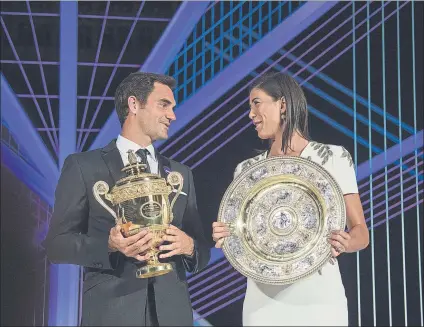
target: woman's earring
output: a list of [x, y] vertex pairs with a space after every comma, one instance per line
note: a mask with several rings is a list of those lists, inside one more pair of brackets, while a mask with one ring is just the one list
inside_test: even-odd
[[[286, 111], [282, 111], [284, 112], [281, 112], [281, 120], [284, 121], [286, 120]], [[281, 99], [282, 104], [281, 105], [281, 109], [283, 109], [283, 103], [285, 103], [285, 98], [284, 95]]]

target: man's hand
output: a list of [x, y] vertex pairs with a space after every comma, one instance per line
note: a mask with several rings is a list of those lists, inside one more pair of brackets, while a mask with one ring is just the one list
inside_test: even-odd
[[136, 234], [126, 238], [121, 233], [119, 226], [114, 226], [110, 231], [109, 239], [108, 244], [109, 249], [113, 252], [118, 251], [122, 253], [128, 257], [134, 258], [140, 261], [145, 261], [149, 259], [149, 255], [144, 253], [151, 247], [152, 234], [147, 229], [143, 230]]
[[166, 235], [164, 235], [162, 239], [170, 243], [171, 244], [165, 245], [161, 245], [159, 248], [160, 251], [166, 250], [171, 251], [164, 254], [160, 254], [159, 258], [166, 258], [171, 257], [175, 255], [183, 255], [192, 256], [194, 251], [194, 242], [192, 238], [182, 231], [176, 227], [171, 224], [165, 231]]

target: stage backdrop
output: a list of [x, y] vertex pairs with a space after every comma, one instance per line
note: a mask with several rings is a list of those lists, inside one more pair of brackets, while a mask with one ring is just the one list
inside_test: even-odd
[[[29, 2], [1, 2], [1, 19], [2, 199], [2, 324], [37, 325], [75, 325], [79, 322], [81, 270], [77, 267], [49, 265], [39, 242], [44, 238], [54, 202], [54, 190], [64, 158], [71, 153], [97, 148], [106, 144], [119, 133], [119, 124], [114, 113], [113, 93], [120, 81], [131, 72], [140, 70], [166, 73], [176, 78], [177, 120], [170, 129], [170, 139], [155, 145], [162, 153], [191, 167], [194, 171], [199, 209], [207, 236], [211, 235], [211, 223], [216, 220], [219, 204], [237, 164], [267, 146], [258, 139], [248, 117], [248, 86], [259, 76], [268, 71], [288, 73], [295, 77], [305, 91], [309, 105], [311, 137], [314, 141], [342, 145], [350, 151], [355, 163], [359, 188], [371, 237], [370, 247], [357, 254], [343, 254], [339, 260], [349, 306], [350, 325], [423, 325], [422, 295], [423, 137], [422, 65], [423, 51], [423, 4], [415, 1], [351, 2], [287, 1], [115, 2]], [[188, 280], [196, 325], [240, 325], [246, 280], [230, 266], [220, 251], [212, 248], [212, 259], [208, 267]]]

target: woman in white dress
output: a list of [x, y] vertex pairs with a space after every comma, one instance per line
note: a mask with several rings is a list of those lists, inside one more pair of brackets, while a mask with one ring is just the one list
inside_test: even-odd
[[[259, 138], [269, 140], [270, 148], [264, 153], [244, 161], [238, 165], [235, 171], [235, 177], [252, 164], [271, 156], [300, 156], [318, 162], [331, 173], [342, 189], [346, 206], [348, 232], [341, 230], [333, 231], [327, 240], [332, 246], [331, 251], [334, 259], [342, 253], [351, 253], [364, 249], [369, 244], [369, 236], [358, 191], [354, 167], [351, 156], [342, 146], [322, 144], [308, 140], [308, 116], [306, 99], [302, 90], [295, 80], [286, 74], [276, 73], [261, 77], [252, 87], [250, 94], [250, 111], [249, 116], [255, 126]], [[243, 310], [243, 326], [328, 326], [332, 325], [348, 326], [347, 302], [337, 260], [325, 264], [322, 269], [309, 277], [289, 285], [279, 286], [262, 284], [248, 278]], [[221, 247], [225, 237], [229, 236], [229, 230], [224, 223], [213, 222], [213, 238], [217, 247]]]

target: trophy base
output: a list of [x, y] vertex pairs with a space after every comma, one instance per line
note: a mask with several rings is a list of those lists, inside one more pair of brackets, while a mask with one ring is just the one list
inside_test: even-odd
[[173, 269], [171, 264], [169, 263], [158, 263], [156, 264], [150, 265], [140, 268], [136, 271], [136, 277], [139, 278], [146, 278], [158, 276], [166, 274], [172, 271]]

